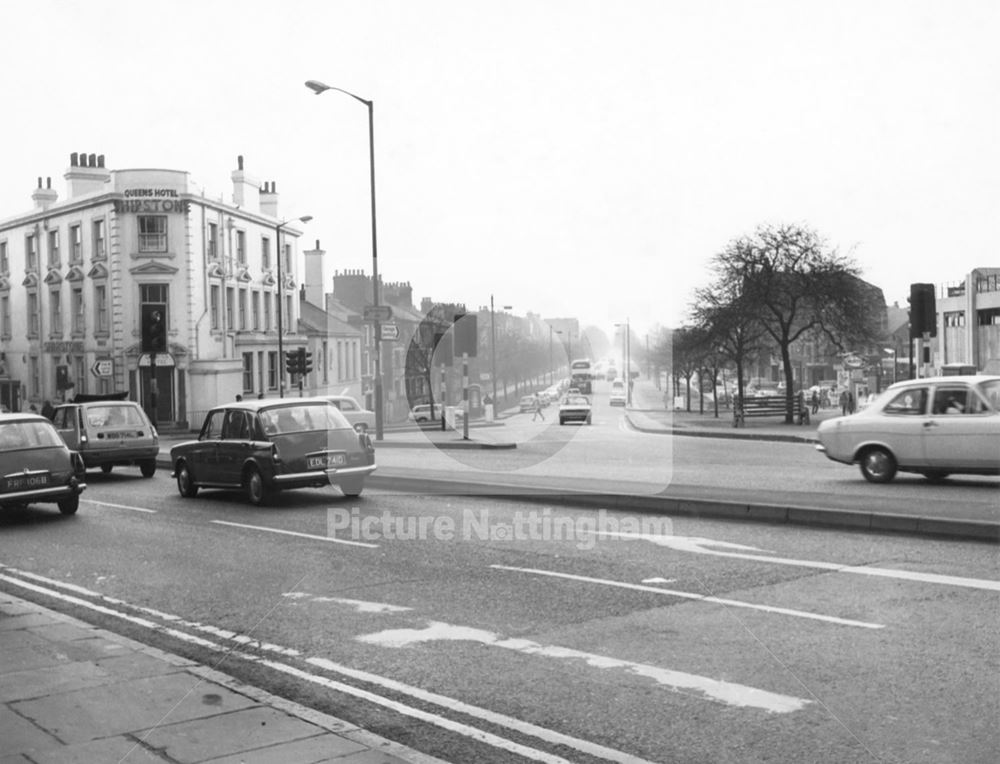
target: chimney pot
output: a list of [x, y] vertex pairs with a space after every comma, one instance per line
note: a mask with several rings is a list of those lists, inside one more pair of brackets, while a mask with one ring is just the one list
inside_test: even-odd
[[91, 167], [96, 167], [96, 154], [91, 154], [89, 155], [88, 162], [88, 166]]
[[84, 151], [79, 154], [79, 165], [77, 166], [86, 167], [87, 165], [87, 155]]
[[38, 180], [38, 186], [37, 186], [40, 190], [42, 187], [42, 179], [39, 175]]
[[51, 189], [51, 177], [47, 177], [46, 180], [46, 187], [47, 189]]
[[244, 159], [243, 155], [238, 155], [237, 159], [238, 161], [238, 170], [243, 170], [244, 168]]
[[318, 238], [316, 241], [315, 249], [319, 250], [320, 248], [320, 241]]
[[103, 154], [98, 156], [98, 165], [96, 165], [100, 168], [104, 168], [105, 166], [105, 154], [104, 156]]
[[272, 180], [270, 184], [271, 193], [276, 193], [276, 183]]

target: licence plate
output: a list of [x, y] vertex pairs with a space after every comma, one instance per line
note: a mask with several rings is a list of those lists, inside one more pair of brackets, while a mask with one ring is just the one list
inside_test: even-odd
[[320, 456], [308, 457], [307, 462], [307, 467], [320, 469], [325, 468], [342, 466], [346, 464], [346, 454], [339, 453], [337, 454], [328, 454]]
[[4, 480], [4, 492], [10, 492], [28, 490], [47, 487], [50, 483], [51, 477], [50, 473], [45, 472], [43, 473], [34, 473], [23, 475], [17, 475], [7, 476]]
[[108, 439], [125, 439], [138, 437], [134, 431], [123, 431], [121, 432], [106, 432], [104, 436]]

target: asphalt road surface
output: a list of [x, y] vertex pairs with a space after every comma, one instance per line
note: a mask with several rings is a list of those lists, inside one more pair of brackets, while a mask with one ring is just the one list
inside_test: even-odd
[[463, 497], [420, 496], [369, 490], [359, 499], [346, 500], [333, 489], [288, 492], [269, 507], [251, 508], [237, 493], [203, 492], [196, 500], [182, 500], [165, 472], [145, 481], [132, 469], [91, 475], [78, 516], [66, 518], [46, 507], [0, 513], [0, 588], [146, 642], [193, 657], [250, 682], [450, 761], [678, 761], [991, 762], [1000, 748], [998, 673], [1000, 562], [994, 545], [647, 516]]

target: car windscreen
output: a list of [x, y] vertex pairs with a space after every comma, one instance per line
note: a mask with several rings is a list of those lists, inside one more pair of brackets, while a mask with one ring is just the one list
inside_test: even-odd
[[262, 410], [259, 417], [267, 434], [286, 434], [294, 432], [323, 431], [334, 429], [352, 428], [350, 424], [339, 410], [332, 404], [302, 404]]
[[58, 433], [50, 423], [35, 421], [15, 421], [0, 424], [0, 451], [12, 451], [30, 448], [60, 446], [64, 443]]
[[143, 427], [145, 423], [139, 409], [132, 405], [110, 405], [90, 406], [86, 407], [86, 416], [89, 426], [97, 428], [104, 427]]
[[1000, 412], [1000, 380], [993, 379], [976, 385], [983, 397], [987, 400], [994, 411]]

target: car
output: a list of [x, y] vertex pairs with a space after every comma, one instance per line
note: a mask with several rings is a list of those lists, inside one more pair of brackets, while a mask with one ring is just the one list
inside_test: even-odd
[[179, 443], [170, 449], [170, 458], [178, 491], [184, 498], [194, 498], [201, 488], [240, 489], [252, 505], [261, 506], [281, 490], [336, 485], [346, 497], [356, 497], [361, 494], [365, 480], [376, 468], [374, 448], [369, 434], [355, 430], [336, 406], [320, 397], [258, 400], [228, 403], [209, 409], [197, 439]]
[[620, 379], [617, 379], [612, 382], [610, 397], [609, 401], [611, 406], [625, 406], [627, 402], [626, 390], [624, 381]]
[[361, 431], [375, 430], [375, 413], [362, 407], [354, 397], [343, 395], [326, 395], [321, 397], [338, 407], [350, 424]]
[[520, 413], [529, 412], [535, 410], [537, 404], [535, 395], [528, 395], [526, 396], [522, 396], [519, 401], [519, 409]]
[[71, 515], [77, 513], [80, 494], [86, 489], [84, 464], [79, 454], [69, 448], [60, 436], [50, 420], [37, 414], [27, 413], [2, 413], [0, 417], [0, 507], [23, 506], [34, 503], [56, 503], [62, 514]]
[[952, 474], [1000, 475], [1000, 375], [966, 375], [915, 379], [893, 384], [862, 411], [822, 422], [818, 429], [818, 450], [833, 461], [859, 465], [863, 477], [873, 483], [889, 483], [898, 472], [918, 473], [933, 481], [942, 480]]
[[159, 453], [159, 437], [156, 429], [138, 402], [121, 399], [107, 399], [101, 398], [59, 405], [54, 410], [52, 420], [57, 431], [70, 449], [79, 452], [87, 469], [98, 468], [109, 474], [115, 466], [138, 466], [143, 477], [150, 478], [156, 473], [156, 460]]
[[617, 377], [617, 369], [613, 366], [609, 366], [606, 370], [605, 377], [606, 381], [614, 381]]
[[579, 394], [568, 394], [561, 400], [559, 410], [559, 424], [563, 425], [567, 422], [575, 421], [590, 425], [592, 420], [591, 417], [591, 404], [590, 400], [587, 396]]
[[418, 422], [429, 422], [440, 418], [441, 414], [441, 405], [435, 404], [433, 408], [434, 419], [432, 420], [431, 412], [432, 406], [429, 404], [419, 404], [412, 407], [408, 417], [411, 421]]

